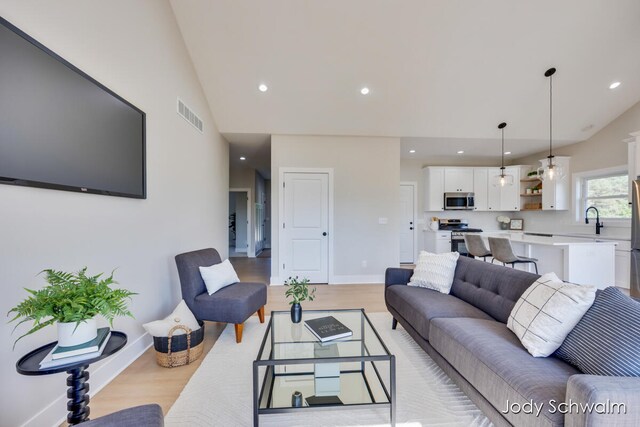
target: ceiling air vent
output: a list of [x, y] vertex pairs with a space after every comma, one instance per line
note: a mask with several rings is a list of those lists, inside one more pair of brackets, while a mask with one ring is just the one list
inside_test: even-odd
[[177, 100], [177, 113], [181, 116], [202, 133], [203, 131], [203, 123], [201, 119], [179, 98]]

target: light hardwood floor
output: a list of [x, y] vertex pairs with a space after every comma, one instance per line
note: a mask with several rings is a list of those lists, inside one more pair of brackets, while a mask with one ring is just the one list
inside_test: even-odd
[[[226, 325], [212, 322], [206, 322], [203, 356], [197, 361], [189, 365], [170, 369], [161, 367], [156, 363], [154, 349], [150, 348], [111, 382], [94, 396], [92, 394], [90, 404], [91, 412], [90, 417], [95, 418], [125, 408], [148, 403], [159, 403], [166, 414], [204, 358], [214, 345]], [[303, 303], [303, 309], [365, 308], [369, 312], [386, 311], [383, 295], [383, 285], [356, 284], [358, 285], [317, 285], [316, 301]], [[270, 258], [232, 258], [231, 260], [241, 280], [248, 281], [269, 282]], [[268, 302], [265, 309], [267, 316], [272, 311], [290, 309], [284, 295], [285, 288], [281, 286], [270, 286], [268, 290]]]

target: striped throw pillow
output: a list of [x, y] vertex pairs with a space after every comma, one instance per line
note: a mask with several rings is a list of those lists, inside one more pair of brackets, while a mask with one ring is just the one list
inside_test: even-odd
[[594, 303], [556, 352], [555, 356], [575, 366], [586, 374], [610, 376], [640, 377], [640, 303], [625, 295], [618, 289], [614, 287], [609, 287], [598, 292]]

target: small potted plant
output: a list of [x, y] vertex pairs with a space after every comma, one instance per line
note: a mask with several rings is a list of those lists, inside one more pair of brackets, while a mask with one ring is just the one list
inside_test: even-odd
[[509, 224], [511, 221], [511, 219], [509, 217], [500, 215], [502, 216], [500, 216], [497, 217], [497, 221], [499, 222], [499, 225], [502, 230], [505, 230], [509, 228]]
[[316, 288], [309, 288], [309, 279], [305, 278], [299, 279], [297, 275], [295, 278], [290, 277], [283, 283], [287, 288], [285, 295], [287, 298], [291, 298], [290, 304], [291, 306], [291, 319], [293, 323], [298, 323], [301, 321], [302, 313], [301, 302], [307, 300], [314, 301]]
[[81, 344], [95, 338], [97, 334], [96, 315], [101, 315], [108, 320], [111, 326], [115, 317], [124, 316], [134, 317], [127, 307], [127, 303], [135, 293], [122, 289], [114, 289], [109, 286], [116, 283], [113, 278], [113, 273], [108, 277], [101, 279], [103, 273], [93, 276], [86, 276], [86, 267], [76, 273], [70, 273], [48, 269], [43, 271], [48, 286], [38, 290], [25, 289], [31, 295], [9, 311], [7, 315], [16, 314], [9, 322], [21, 319], [15, 327], [29, 321], [33, 321], [31, 329], [14, 341], [14, 346], [21, 339], [47, 326], [57, 322], [58, 334], [58, 345], [63, 346], [72, 346]]

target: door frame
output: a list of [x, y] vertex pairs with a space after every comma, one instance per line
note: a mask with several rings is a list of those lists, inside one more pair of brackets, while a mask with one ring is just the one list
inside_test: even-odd
[[[254, 236], [255, 230], [254, 230], [252, 210], [254, 205], [252, 201], [252, 192], [251, 188], [229, 188], [229, 192], [240, 193], [247, 192], [247, 257], [251, 258], [255, 258], [256, 254], [255, 253]], [[229, 207], [226, 212], [229, 213]], [[229, 241], [227, 245], [229, 245]]]
[[278, 231], [278, 276], [282, 281], [286, 280], [282, 266], [283, 252], [283, 230], [280, 226], [284, 217], [284, 175], [287, 173], [298, 173], [302, 174], [307, 173], [326, 173], [328, 176], [328, 253], [328, 284], [334, 283], [334, 241], [333, 237], [334, 225], [334, 168], [310, 168], [288, 167], [279, 167], [278, 204], [278, 219], [277, 223]]
[[[415, 181], [401, 181], [399, 186], [409, 186], [413, 187], [413, 214], [414, 218], [413, 241], [413, 264], [415, 264], [418, 256], [417, 244], [418, 240], [418, 226], [418, 212], [417, 205], [418, 207], [417, 193], [418, 195], [417, 189], [418, 183]], [[400, 252], [398, 249], [398, 253]]]

